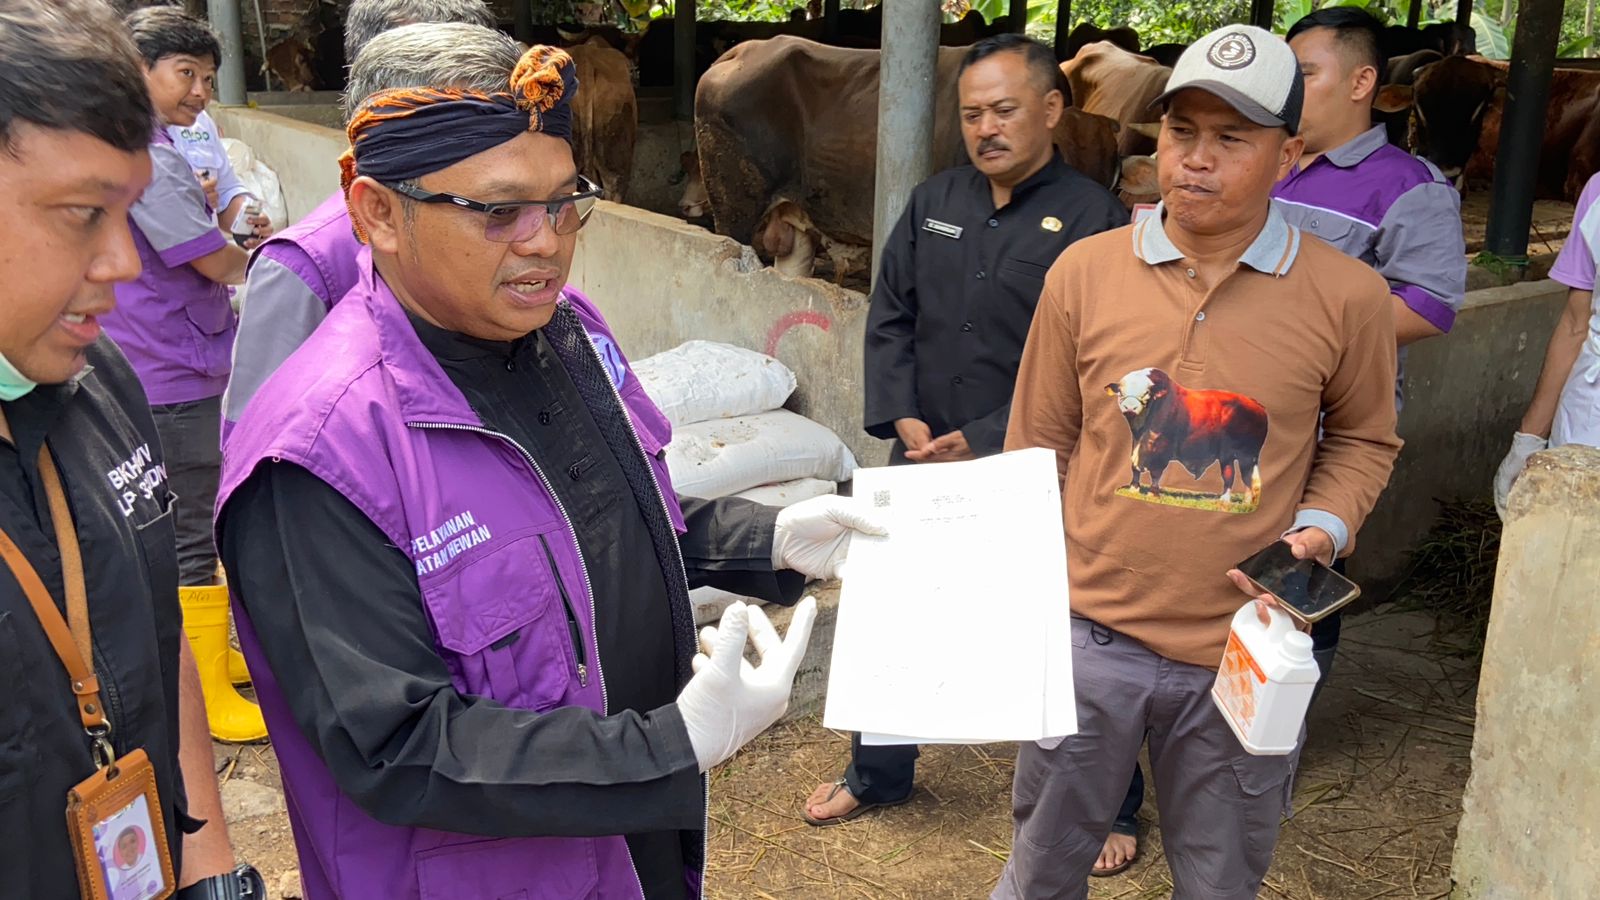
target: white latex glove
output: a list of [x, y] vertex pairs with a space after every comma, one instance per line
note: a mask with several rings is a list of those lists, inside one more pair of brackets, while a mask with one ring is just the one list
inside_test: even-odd
[[1511, 448], [1500, 464], [1494, 479], [1494, 498], [1496, 510], [1503, 521], [1507, 514], [1507, 501], [1510, 491], [1516, 480], [1523, 470], [1529, 457], [1534, 453], [1546, 449], [1548, 444], [1547, 439], [1518, 431], [1514, 435]]
[[[782, 640], [764, 613], [758, 608], [736, 602], [724, 611], [718, 627], [707, 627], [701, 631], [701, 650], [693, 660], [694, 675], [676, 701], [702, 772], [709, 771], [771, 725], [787, 710], [793, 680], [806, 650], [816, 615], [816, 601], [808, 595], [797, 605], [786, 636]], [[743, 656], [747, 635], [755, 647], [761, 663], [753, 667]]]
[[836, 578], [840, 566], [846, 558], [850, 541], [856, 532], [872, 535], [887, 535], [887, 528], [867, 505], [859, 499], [834, 495], [825, 495], [799, 502], [780, 511], [777, 517], [773, 542], [772, 559], [775, 568], [795, 570], [813, 579]]

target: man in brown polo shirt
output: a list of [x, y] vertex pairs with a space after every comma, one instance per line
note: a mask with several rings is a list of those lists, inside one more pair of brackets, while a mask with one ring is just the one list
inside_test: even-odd
[[1141, 744], [1148, 742], [1175, 897], [1254, 898], [1270, 863], [1297, 756], [1252, 756], [1245, 752], [1208, 696], [1233, 614], [1249, 599], [1231, 566], [1282, 536], [1301, 558], [1343, 556], [1387, 481], [1398, 450], [1393, 399], [1395, 336], [1387, 283], [1368, 267], [1287, 224], [1270, 204], [1270, 190], [1301, 154], [1298, 123], [1303, 88], [1296, 59], [1281, 39], [1249, 26], [1229, 26], [1191, 45], [1168, 82], [1158, 156], [1163, 203], [1153, 218], [1081, 241], [1067, 250], [1048, 273], [1019, 373], [1005, 449], [1041, 446], [1057, 450], [1068, 544], [1079, 734], [1020, 748], [1014, 781], [1014, 846], [995, 898], [1086, 897], [1086, 881], [1119, 806]]

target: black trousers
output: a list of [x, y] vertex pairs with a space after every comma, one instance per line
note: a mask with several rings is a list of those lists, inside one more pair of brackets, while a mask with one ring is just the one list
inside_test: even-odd
[[176, 496], [174, 515], [181, 586], [202, 586], [216, 583], [218, 555], [213, 538], [213, 510], [217, 495], [221, 461], [220, 444], [221, 396], [198, 401], [150, 407], [161, 440], [169, 488]]

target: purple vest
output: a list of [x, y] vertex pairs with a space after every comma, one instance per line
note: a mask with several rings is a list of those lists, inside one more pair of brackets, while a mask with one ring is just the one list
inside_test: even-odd
[[[511, 440], [490, 434], [420, 341], [400, 305], [363, 253], [359, 282], [306, 343], [271, 376], [229, 438], [217, 509], [257, 466], [271, 459], [295, 462], [336, 488], [413, 558], [436, 647], [460, 693], [491, 697], [510, 707], [541, 711], [577, 705], [605, 713], [604, 674], [595, 639], [595, 612], [575, 534], [544, 478]], [[641, 890], [623, 837], [493, 838], [381, 824], [343, 793], [299, 729], [267, 663], [247, 614], [235, 597], [234, 610], [241, 643], [279, 759], [307, 900], [341, 897], [426, 898], [641, 898]], [[659, 452], [670, 439], [670, 425], [641, 388], [596, 308], [570, 287], [564, 297], [581, 319], [627, 410], [676, 528], [684, 522]], [[593, 671], [580, 680], [556, 580], [571, 598]], [[495, 642], [519, 628], [523, 637], [501, 649]], [[552, 570], [541, 542], [555, 558]]]
[[358, 260], [362, 246], [355, 236], [343, 193], [336, 192], [297, 223], [272, 236], [256, 250], [256, 256], [273, 259], [295, 273], [330, 309], [361, 280], [361, 269]]

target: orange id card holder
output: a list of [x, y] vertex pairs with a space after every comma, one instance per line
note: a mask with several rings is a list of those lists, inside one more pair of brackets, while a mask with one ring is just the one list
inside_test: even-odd
[[176, 883], [154, 771], [143, 749], [135, 749], [72, 788], [67, 797], [66, 814], [69, 836], [75, 856], [82, 897], [86, 900], [163, 900], [174, 895]]

